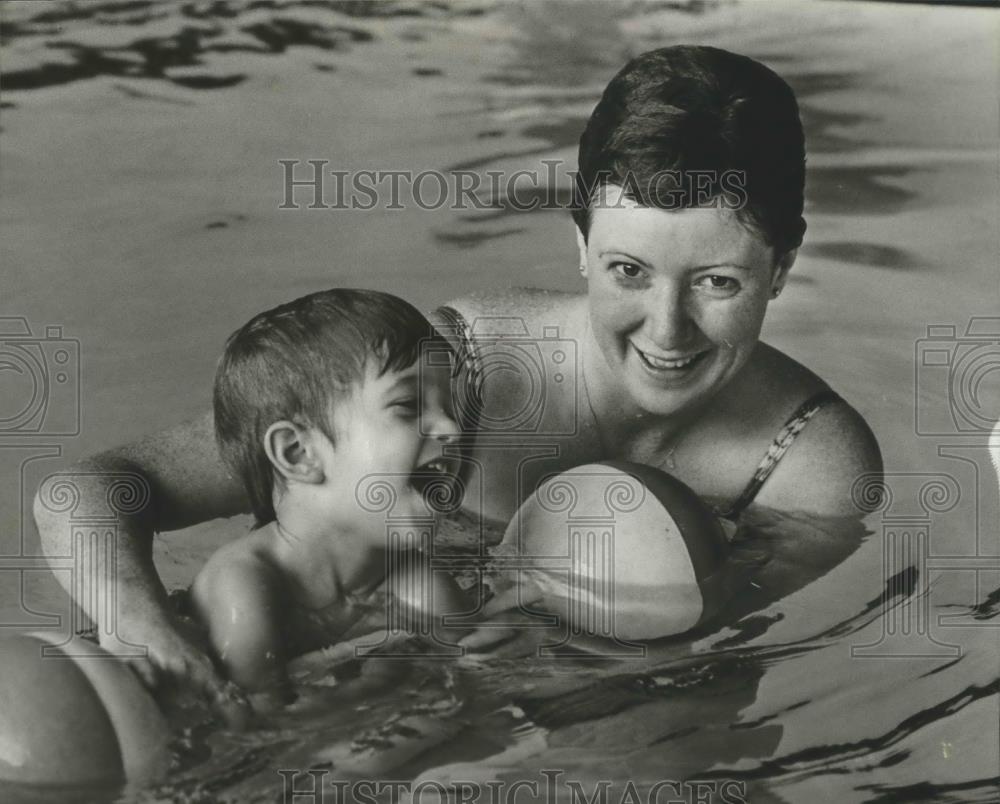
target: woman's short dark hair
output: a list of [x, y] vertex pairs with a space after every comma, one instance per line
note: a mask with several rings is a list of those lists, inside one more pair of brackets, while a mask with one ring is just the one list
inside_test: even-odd
[[275, 421], [286, 420], [319, 429], [335, 442], [330, 415], [338, 398], [348, 393], [364, 379], [369, 361], [377, 359], [380, 372], [405, 369], [416, 362], [422, 345], [429, 339], [440, 340], [426, 318], [408, 302], [389, 294], [369, 290], [337, 289], [310, 294], [257, 315], [229, 337], [215, 375], [213, 399], [215, 434], [223, 460], [247, 490], [258, 528], [276, 519], [273, 504], [274, 472], [263, 446], [266, 431]]
[[609, 83], [581, 135], [573, 215], [585, 237], [589, 231], [591, 205], [602, 185], [621, 185], [629, 197], [646, 206], [674, 209], [705, 205], [706, 197], [735, 209], [741, 221], [759, 231], [779, 253], [799, 246], [806, 226], [802, 217], [805, 170], [804, 134], [792, 88], [773, 71], [750, 58], [711, 47], [681, 45], [649, 51], [630, 61]]

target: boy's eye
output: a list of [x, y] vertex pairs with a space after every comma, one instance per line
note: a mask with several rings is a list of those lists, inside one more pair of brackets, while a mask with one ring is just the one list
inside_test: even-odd
[[408, 413], [416, 413], [419, 407], [417, 397], [406, 397], [395, 400], [390, 403], [390, 407], [395, 408]]

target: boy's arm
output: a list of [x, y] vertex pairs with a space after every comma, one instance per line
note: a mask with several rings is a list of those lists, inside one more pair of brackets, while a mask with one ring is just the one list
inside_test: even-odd
[[[222, 713], [237, 716], [242, 703], [232, 685], [225, 685], [205, 653], [177, 630], [167, 607], [166, 594], [151, 560], [153, 532], [175, 529], [220, 516], [230, 516], [247, 510], [245, 496], [223, 467], [215, 445], [211, 414], [129, 445], [86, 459], [59, 473], [59, 479], [72, 485], [76, 507], [54, 504], [52, 486], [43, 483], [34, 500], [34, 513], [44, 553], [51, 558], [76, 554], [76, 566], [88, 569], [82, 577], [72, 578], [57, 572], [59, 582], [92, 619], [101, 621], [101, 644], [112, 653], [133, 653], [137, 645], [145, 649], [145, 658], [130, 661], [150, 686], [161, 676], [189, 683], [206, 695]], [[86, 540], [73, 545], [72, 521], [90, 516], [106, 517], [112, 489], [125, 478], [139, 491], [137, 498], [146, 502], [117, 515], [114, 566], [108, 566], [108, 552]]]
[[233, 551], [223, 548], [222, 555], [213, 556], [197, 577], [192, 588], [192, 595], [199, 618], [208, 628], [212, 648], [227, 677], [253, 696], [254, 704], [286, 704], [292, 699], [286, 668], [286, 660], [280, 618], [282, 610], [280, 580], [275, 570], [254, 556], [232, 556]]

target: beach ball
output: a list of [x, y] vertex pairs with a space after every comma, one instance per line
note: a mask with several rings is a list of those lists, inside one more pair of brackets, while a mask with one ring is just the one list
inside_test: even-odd
[[711, 510], [683, 482], [656, 468], [628, 462], [609, 462], [584, 465], [546, 478], [521, 506], [505, 532], [506, 553], [513, 551], [542, 608], [561, 617], [572, 631], [623, 640], [647, 640], [681, 634], [708, 620], [725, 602], [725, 588], [720, 581], [730, 550], [725, 528]]
[[163, 775], [169, 762], [167, 722], [153, 699], [129, 667], [93, 643], [78, 638], [59, 646], [59, 637], [46, 634], [18, 634], [0, 638], [0, 781], [52, 785], [77, 785], [129, 781], [150, 781]]

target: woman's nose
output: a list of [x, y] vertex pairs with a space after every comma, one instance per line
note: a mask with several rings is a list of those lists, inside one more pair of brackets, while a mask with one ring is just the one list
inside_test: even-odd
[[646, 334], [655, 346], [666, 351], [682, 346], [689, 342], [696, 327], [687, 307], [687, 295], [682, 288], [669, 286], [656, 293], [650, 293], [647, 301], [646, 316]]

